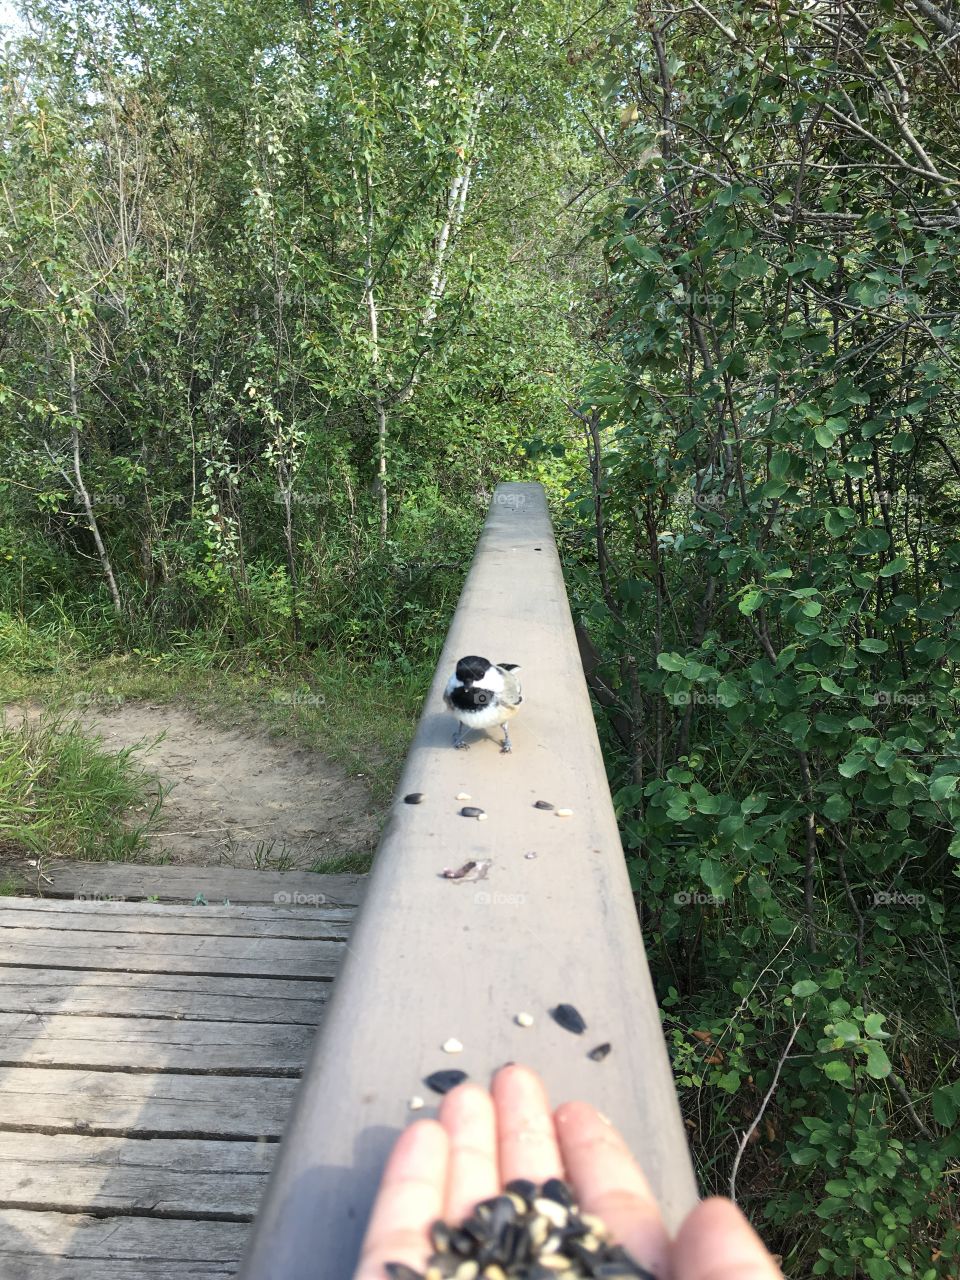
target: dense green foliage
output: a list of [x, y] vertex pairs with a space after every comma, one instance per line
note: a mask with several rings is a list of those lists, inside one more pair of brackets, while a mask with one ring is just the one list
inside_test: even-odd
[[7, 505], [0, 546], [5, 602], [26, 613], [52, 595], [97, 593], [137, 642], [153, 643], [202, 625], [234, 644], [256, 631], [274, 657], [302, 642], [359, 652], [422, 650], [423, 620], [450, 609], [493, 482], [525, 464], [519, 449], [529, 421], [560, 424], [565, 414], [556, 388], [571, 387], [585, 360], [574, 339], [584, 261], [562, 258], [576, 213], [564, 213], [569, 188], [587, 166], [561, 104], [577, 73], [543, 38], [567, 11], [560, 3], [521, 23], [511, 5], [368, 2], [321, 5], [308, 17], [296, 5], [252, 5], [162, 4], [135, 17], [121, 6], [38, 7], [38, 35], [10, 49], [0, 165], [8, 214], [3, 230], [2, 481]]
[[624, 179], [602, 228], [614, 295], [608, 358], [593, 369], [581, 409], [594, 469], [577, 502], [594, 542], [576, 577], [606, 685], [615, 688], [610, 753], [618, 762], [618, 805], [705, 1181], [737, 1192], [778, 1234], [789, 1274], [887, 1277], [955, 1275], [957, 1258], [958, 986], [960, 816], [957, 664], [960, 659], [960, 553], [955, 514], [960, 488], [960, 279], [955, 245], [960, 227], [959, 63], [940, 51], [937, 27], [890, 4], [725, 4], [678, 18], [644, 16], [604, 86], [629, 123], [619, 150]]
[[[439, 643], [494, 482], [540, 477], [554, 500], [624, 836], [702, 1185], [737, 1195], [795, 1277], [955, 1277], [958, 1254], [960, 975], [958, 968], [960, 549], [955, 512], [960, 493], [960, 266], [960, 15], [948, 0], [662, 5], [366, 0], [309, 4], [159, 0], [136, 9], [76, 1], [33, 6], [31, 34], [8, 49], [0, 158], [5, 210], [0, 228], [0, 607], [0, 661], [43, 674], [63, 661], [58, 644], [105, 656], [133, 649], [167, 679], [175, 653], [214, 667], [240, 654], [257, 682], [283, 666], [310, 681], [413, 689]], [[316, 727], [348, 736], [359, 717], [348, 706]], [[9, 737], [7, 760], [29, 758]]]

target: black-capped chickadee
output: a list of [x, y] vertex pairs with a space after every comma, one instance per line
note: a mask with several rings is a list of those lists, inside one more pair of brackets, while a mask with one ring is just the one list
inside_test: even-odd
[[518, 668], [517, 664], [507, 663], [493, 664], [483, 657], [472, 655], [460, 659], [444, 691], [445, 704], [459, 722], [453, 741], [457, 749], [466, 749], [465, 734], [467, 729], [485, 729], [500, 725], [503, 731], [502, 753], [509, 753], [512, 749], [506, 722], [516, 714], [522, 701], [521, 686], [518, 678], [514, 673]]

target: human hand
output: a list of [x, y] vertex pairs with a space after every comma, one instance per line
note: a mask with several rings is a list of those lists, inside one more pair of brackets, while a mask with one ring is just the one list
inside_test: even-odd
[[536, 1073], [517, 1065], [497, 1072], [490, 1093], [474, 1084], [463, 1084], [444, 1097], [437, 1120], [420, 1120], [401, 1133], [388, 1161], [374, 1205], [355, 1280], [385, 1280], [384, 1263], [400, 1261], [422, 1272], [430, 1253], [429, 1228], [438, 1219], [457, 1224], [470, 1214], [477, 1202], [497, 1195], [508, 1181], [522, 1177], [540, 1183], [551, 1177], [566, 1177], [582, 1210], [602, 1218], [612, 1237], [659, 1280], [783, 1280], [778, 1267], [740, 1210], [729, 1200], [714, 1197], [694, 1207], [671, 1242], [648, 1182], [616, 1129], [591, 1105], [579, 1102], [565, 1103], [552, 1115], [544, 1087]]

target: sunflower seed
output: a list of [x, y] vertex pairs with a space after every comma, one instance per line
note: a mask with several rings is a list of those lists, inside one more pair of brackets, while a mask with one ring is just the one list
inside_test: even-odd
[[543, 1194], [534, 1200], [533, 1208], [555, 1226], [561, 1228], [567, 1224], [569, 1213], [565, 1206], [552, 1199], [546, 1198]]
[[468, 793], [462, 792], [458, 792], [455, 798], [459, 801], [466, 801], [472, 799], [472, 796]]
[[557, 1178], [551, 1178], [544, 1182], [541, 1192], [542, 1196], [559, 1204], [568, 1209], [574, 1204], [574, 1199], [570, 1190], [564, 1182]]
[[551, 802], [543, 800], [537, 800], [534, 805], [534, 807], [540, 810], [552, 810], [556, 807]]
[[404, 803], [411, 805], [417, 805], [423, 802], [424, 798], [424, 794], [420, 792], [416, 792], [405, 795], [404, 797]]
[[432, 1225], [430, 1229], [430, 1239], [433, 1249], [438, 1252], [449, 1252], [451, 1245], [451, 1228], [441, 1220], [437, 1220]]
[[384, 1264], [384, 1268], [388, 1276], [393, 1280], [423, 1280], [421, 1274], [406, 1264], [399, 1262], [388, 1262]]
[[573, 816], [573, 810], [569, 808], [558, 808], [555, 812], [555, 816], [563, 818]]
[[577, 1009], [570, 1004], [560, 1003], [550, 1013], [559, 1026], [575, 1034], [582, 1034], [586, 1028], [586, 1023]]
[[449, 1038], [442, 1046], [443, 1051], [450, 1054], [462, 1052], [464, 1047], [461, 1041], [455, 1038]]
[[424, 1083], [432, 1090], [439, 1094], [445, 1094], [467, 1079], [467, 1073], [456, 1069], [445, 1069], [436, 1071], [424, 1079]]
[[474, 806], [463, 806], [460, 811], [461, 816], [469, 818], [480, 818], [484, 811], [478, 807]]
[[527, 1179], [520, 1178], [508, 1182], [505, 1187], [505, 1191], [516, 1195], [522, 1198], [528, 1206], [531, 1205], [537, 1193], [537, 1188], [535, 1183]]
[[610, 1052], [612, 1047], [609, 1042], [605, 1042], [598, 1045], [588, 1053], [588, 1057], [592, 1060], [598, 1062], [603, 1061]]
[[479, 1273], [479, 1263], [475, 1260], [469, 1259], [460, 1263], [454, 1272], [454, 1276], [455, 1280], [475, 1280]]
[[408, 1108], [413, 1111], [421, 1109], [425, 1106], [425, 1101], [421, 1096], [415, 1095], [410, 1098], [408, 1102]]
[[532, 1015], [526, 1012], [520, 1012], [515, 1017], [515, 1021], [520, 1027], [528, 1028], [532, 1026], [534, 1022]]
[[524, 857], [528, 860], [532, 860], [537, 858], [537, 852], [532, 851], [525, 853]]

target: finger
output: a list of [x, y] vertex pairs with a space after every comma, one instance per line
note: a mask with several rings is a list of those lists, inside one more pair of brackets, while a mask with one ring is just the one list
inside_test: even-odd
[[730, 1200], [711, 1198], [697, 1205], [682, 1224], [673, 1247], [672, 1258], [676, 1275], [686, 1280], [782, 1280], [782, 1273], [744, 1215]]
[[439, 1118], [449, 1137], [449, 1158], [447, 1172], [444, 1217], [447, 1222], [458, 1223], [470, 1214], [478, 1202], [496, 1195], [500, 1188], [496, 1141], [496, 1121], [493, 1101], [487, 1091], [475, 1085], [466, 1084], [458, 1087], [445, 1096], [440, 1108]]
[[492, 1091], [496, 1112], [501, 1182], [505, 1183], [521, 1177], [537, 1182], [562, 1175], [562, 1165], [547, 1094], [539, 1077], [529, 1069], [518, 1066], [509, 1066], [500, 1070], [494, 1078]]
[[661, 1279], [668, 1274], [669, 1239], [656, 1201], [646, 1178], [617, 1130], [589, 1104], [574, 1101], [558, 1108], [555, 1118], [561, 1153], [571, 1186], [582, 1209], [601, 1218], [615, 1241], [623, 1245], [639, 1263]]
[[384, 1280], [384, 1263], [397, 1260], [422, 1271], [429, 1253], [428, 1228], [442, 1213], [448, 1158], [448, 1136], [443, 1127], [434, 1120], [422, 1120], [412, 1125], [400, 1135], [387, 1162], [372, 1212], [355, 1280]]

